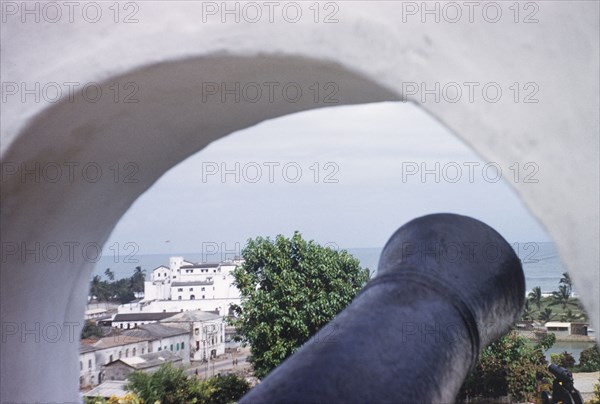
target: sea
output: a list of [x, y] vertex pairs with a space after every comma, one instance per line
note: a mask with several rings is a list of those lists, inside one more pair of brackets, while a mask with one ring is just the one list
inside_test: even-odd
[[[543, 293], [548, 294], [558, 289], [559, 282], [566, 269], [559, 258], [555, 245], [551, 242], [514, 242], [510, 244], [522, 261], [526, 283], [526, 291], [528, 292], [535, 287], [540, 287]], [[140, 254], [124, 256], [114, 255], [106, 255], [101, 257], [96, 264], [94, 271], [94, 275], [104, 276], [104, 272], [108, 267], [115, 275], [115, 279], [132, 276], [135, 267], [140, 266], [145, 272], [148, 278], [153, 269], [161, 265], [168, 266], [170, 256], [181, 256], [192, 262], [216, 262], [233, 257], [231, 252], [221, 254], [217, 251], [209, 254], [195, 252], [163, 254]], [[382, 248], [372, 248], [346, 248], [348, 252], [360, 261], [362, 267], [369, 269], [375, 275]]]

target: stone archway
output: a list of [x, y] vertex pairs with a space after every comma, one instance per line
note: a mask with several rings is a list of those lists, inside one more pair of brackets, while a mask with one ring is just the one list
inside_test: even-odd
[[[80, 94], [56, 103], [21, 102], [14, 97], [3, 104], [2, 259], [1, 285], [2, 345], [2, 401], [75, 401], [77, 397], [77, 326], [81, 321], [94, 254], [135, 199], [171, 167], [218, 138], [270, 118], [328, 105], [323, 98], [273, 101], [264, 96], [257, 102], [226, 103], [218, 98], [203, 99], [207, 83], [296, 83], [302, 88], [333, 81], [339, 88], [338, 105], [402, 99], [407, 83], [494, 81], [509, 85], [516, 81], [537, 79], [543, 91], [538, 104], [423, 102], [423, 107], [489, 160], [509, 166], [511, 161], [536, 161], [542, 168], [537, 187], [515, 182], [514, 188], [552, 235], [598, 330], [598, 271], [585, 271], [598, 265], [598, 133], [597, 61], [588, 57], [598, 50], [597, 4], [548, 5], [540, 25], [516, 28], [508, 22], [492, 26], [459, 24], [450, 32], [440, 25], [400, 24], [394, 17], [395, 6], [384, 3], [348, 5], [346, 24], [315, 29], [314, 24], [300, 24], [292, 29], [277, 24], [256, 30], [247, 25], [195, 24], [189, 9], [160, 6], [147, 16], [147, 25], [136, 28], [73, 25], [41, 27], [33, 34], [14, 22], [2, 27], [15, 41], [3, 47], [3, 81], [69, 81], [94, 82], [106, 94], [114, 95], [114, 85], [127, 92], [129, 82], [139, 89], [134, 96], [139, 102], [125, 103], [123, 98], [104, 97], [94, 102]], [[23, 170], [36, 170], [35, 166], [65, 169], [59, 181], [35, 181], [35, 173], [22, 176]], [[30, 55], [44, 45], [65, 50], [61, 58], [49, 57], [46, 64], [30, 63]], [[577, 70], [591, 78], [584, 83], [562, 80]], [[152, 27], [164, 21], [179, 21], [167, 34]], [[92, 163], [90, 170], [100, 167], [104, 173], [97, 178], [92, 171], [82, 176], [81, 169]], [[134, 163], [135, 182], [127, 179], [127, 163]], [[576, 47], [568, 40], [570, 34], [581, 38]], [[127, 29], [132, 33], [128, 44], [121, 39]], [[31, 45], [31, 35], [39, 35], [40, 45]], [[406, 98], [421, 103], [421, 93]], [[565, 14], [578, 23], [564, 23]], [[72, 181], [68, 174], [70, 167], [76, 170]], [[552, 71], [541, 69], [552, 63]], [[62, 256], [49, 255], [58, 250]]]

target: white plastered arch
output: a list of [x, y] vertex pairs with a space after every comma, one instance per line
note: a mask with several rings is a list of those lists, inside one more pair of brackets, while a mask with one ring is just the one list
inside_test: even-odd
[[[134, 82], [139, 86], [136, 104], [115, 103], [108, 96], [93, 104], [79, 97], [52, 105], [9, 98], [2, 105], [2, 163], [96, 162], [103, 167], [131, 161], [139, 165], [138, 183], [116, 182], [107, 174], [98, 182], [33, 183], [9, 175], [2, 183], [2, 243], [103, 243], [126, 209], [168, 169], [218, 138], [270, 118], [325, 105], [306, 98], [299, 102], [220, 103], [202, 101], [202, 84], [208, 82], [298, 82], [305, 88], [316, 82], [335, 82], [339, 87], [340, 105], [401, 99], [404, 82], [500, 82], [505, 88], [514, 82], [536, 82], [540, 89], [537, 104], [506, 102], [423, 103], [423, 107], [486, 158], [507, 167], [513, 162], [535, 161], [540, 167], [538, 184], [513, 183], [515, 190], [552, 236], [598, 331], [600, 327], [598, 229], [598, 3], [542, 3], [540, 23], [526, 26], [507, 21], [496, 24], [426, 24], [401, 22], [401, 2], [343, 2], [338, 24], [318, 25], [306, 20], [297, 24], [201, 24], [199, 3], [148, 4], [137, 25], [90, 25], [85, 22], [31, 27], [10, 21], [2, 26], [2, 82], [100, 82], [108, 94], [110, 84]], [[68, 324], [81, 321], [92, 264], [76, 254], [73, 261], [65, 257], [57, 263], [4, 255], [1, 274], [1, 322], [22, 325], [30, 330], [56, 323], [64, 327], [61, 341], [32, 343], [2, 332], [2, 401], [77, 401], [77, 339], [69, 343]]]

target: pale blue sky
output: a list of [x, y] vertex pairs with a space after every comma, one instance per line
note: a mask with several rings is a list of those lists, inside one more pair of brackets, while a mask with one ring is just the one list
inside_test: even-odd
[[[548, 236], [507, 184], [513, 180], [514, 170], [502, 166], [502, 180], [491, 182], [496, 174], [495, 167], [489, 167], [486, 178], [482, 170], [485, 163], [468, 146], [419, 108], [409, 103], [381, 103], [367, 105], [335, 107], [300, 113], [265, 122], [221, 139], [167, 172], [154, 186], [138, 199], [118, 224], [107, 244], [134, 242], [139, 245], [139, 254], [187, 252], [202, 252], [203, 247], [213, 242], [232, 250], [237, 242], [242, 246], [249, 237], [291, 235], [297, 229], [307, 238], [323, 243], [332, 243], [343, 248], [364, 247], [381, 247], [398, 227], [415, 217], [434, 212], [452, 212], [472, 216], [489, 224], [510, 241], [548, 241]], [[440, 182], [436, 184], [434, 174], [427, 175], [423, 183], [420, 173], [422, 165], [435, 171], [435, 162], [439, 163]], [[233, 173], [220, 177], [223, 164], [234, 173], [239, 162], [239, 184]], [[464, 163], [480, 163], [473, 167], [473, 182], [469, 178], [469, 166]], [[418, 169], [419, 173], [408, 175], [408, 169]], [[462, 177], [457, 182], [457, 167], [461, 169]], [[521, 167], [521, 175], [534, 170]], [[257, 166], [262, 171], [259, 180]], [[319, 177], [315, 184], [317, 166]]]

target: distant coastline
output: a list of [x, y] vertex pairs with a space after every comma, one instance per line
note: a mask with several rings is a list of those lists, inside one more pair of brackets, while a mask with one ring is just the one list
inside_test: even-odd
[[[543, 293], [548, 294], [557, 289], [559, 280], [566, 269], [560, 260], [553, 242], [513, 242], [511, 244], [522, 261], [526, 280], [526, 290], [529, 291], [535, 287], [540, 286]], [[241, 252], [225, 252], [221, 253], [217, 251], [210, 254], [192, 253], [151, 254], [117, 255], [102, 256], [96, 264], [93, 274], [103, 276], [105, 268], [110, 268], [115, 274], [115, 278], [118, 279], [131, 276], [136, 266], [141, 266], [146, 272], [146, 276], [153, 269], [160, 265], [168, 263], [170, 256], [182, 256], [189, 260], [197, 262], [219, 262]], [[345, 249], [360, 261], [362, 266], [370, 269], [375, 274], [382, 249], [381, 247], [360, 247]]]

